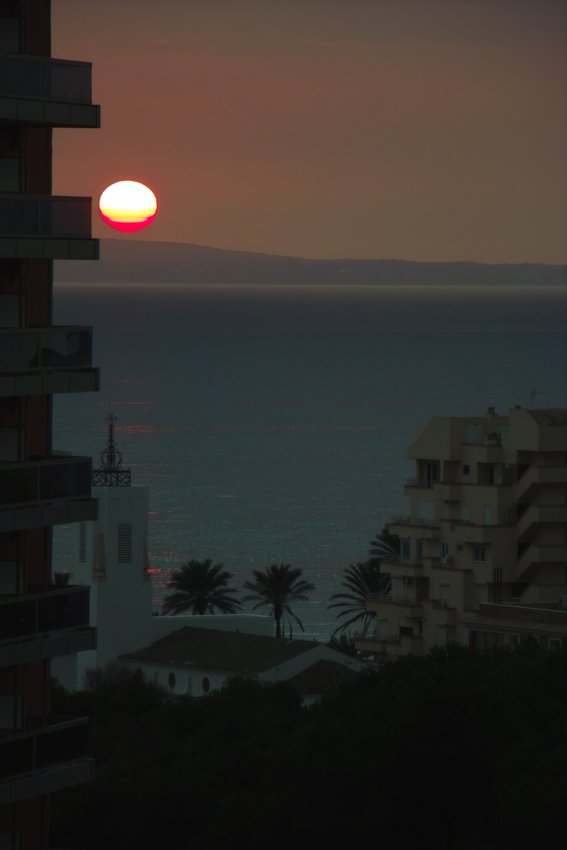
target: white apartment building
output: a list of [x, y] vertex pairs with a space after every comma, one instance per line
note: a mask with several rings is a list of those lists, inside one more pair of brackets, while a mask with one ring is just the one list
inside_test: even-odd
[[471, 631], [476, 639], [480, 631], [505, 634], [497, 623], [502, 621], [501, 606], [514, 606], [517, 616], [529, 609], [561, 609], [567, 598], [567, 410], [528, 410], [517, 407], [500, 417], [492, 407], [479, 417], [433, 417], [409, 449], [408, 456], [415, 461], [415, 476], [404, 484], [409, 513], [393, 518], [388, 529], [400, 539], [399, 558], [383, 564], [381, 569], [391, 574], [391, 589], [385, 597], [368, 599], [367, 610], [376, 614], [375, 635], [357, 641], [357, 647], [385, 657], [426, 653], [434, 646], [453, 642], [468, 643]]

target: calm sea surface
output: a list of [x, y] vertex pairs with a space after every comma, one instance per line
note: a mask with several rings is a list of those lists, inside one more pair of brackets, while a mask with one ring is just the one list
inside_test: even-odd
[[[252, 569], [283, 562], [300, 568], [317, 587], [309, 602], [296, 606], [309, 637], [327, 638], [336, 624], [326, 605], [330, 594], [339, 590], [344, 567], [367, 557], [368, 543], [393, 514], [404, 512], [403, 482], [412, 472], [405, 452], [431, 415], [477, 415], [493, 404], [502, 413], [512, 406], [567, 406], [567, 289], [556, 287], [351, 287], [269, 286], [143, 287], [112, 285], [74, 287], [56, 285], [56, 322], [95, 326], [95, 363], [102, 368], [102, 392], [55, 397], [54, 407], [55, 448], [98, 457], [105, 444], [105, 417], [110, 410], [118, 416], [117, 441], [125, 462], [133, 470], [133, 483], [150, 487], [150, 561], [163, 575], [189, 558], [212, 558], [233, 571], [239, 589]], [[55, 548], [58, 568], [71, 570], [75, 528], [59, 528]]]

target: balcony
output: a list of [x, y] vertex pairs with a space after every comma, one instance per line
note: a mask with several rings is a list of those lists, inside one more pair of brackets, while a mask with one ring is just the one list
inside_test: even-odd
[[3, 368], [0, 377], [0, 396], [10, 396], [50, 394], [57, 392], [92, 391], [98, 389], [99, 377], [98, 369], [92, 368], [92, 329], [87, 327], [56, 326], [47, 328], [8, 328], [0, 330], [0, 360]]
[[433, 479], [429, 478], [409, 477], [411, 478], [407, 478], [404, 484], [404, 491], [407, 495], [407, 490], [426, 490], [430, 491], [433, 487], [436, 482]]
[[462, 486], [460, 483], [450, 482], [438, 482], [436, 485], [436, 497], [446, 502], [459, 502], [461, 499], [461, 490]]
[[0, 56], [0, 120], [70, 127], [100, 127], [100, 108], [92, 103], [92, 68], [90, 63], [13, 54]]
[[530, 466], [518, 479], [514, 487], [516, 501], [523, 501], [528, 492], [535, 486], [560, 484], [564, 486], [567, 481], [567, 467], [563, 466]]
[[471, 442], [467, 439], [463, 445], [464, 451], [466, 454], [466, 462], [472, 465], [479, 463], [484, 463], [495, 464], [501, 462], [503, 451], [498, 439], [479, 435], [478, 441]]
[[418, 578], [423, 576], [423, 560], [394, 560], [396, 561], [383, 560], [381, 563], [381, 572], [389, 574], [394, 577], [399, 577]]
[[89, 780], [93, 777], [93, 760], [86, 757], [88, 728], [86, 718], [27, 718], [25, 730], [19, 731], [3, 731], [0, 735], [0, 805], [6, 805], [21, 800], [51, 792]]
[[62, 455], [41, 460], [18, 463], [0, 463], [0, 532], [31, 528], [96, 519], [96, 500], [91, 498], [91, 458]]
[[407, 634], [403, 634], [397, 633], [379, 633], [372, 636], [368, 635], [354, 634], [356, 650], [375, 653], [381, 655], [386, 655], [391, 659], [395, 659], [405, 655], [422, 655], [424, 651], [423, 639], [421, 635]]
[[84, 586], [59, 586], [53, 585], [41, 592], [16, 596], [0, 597], [0, 667], [10, 666], [96, 648], [96, 630], [89, 627], [89, 588]]
[[366, 610], [369, 612], [379, 612], [384, 615], [385, 609], [394, 606], [398, 609], [395, 616], [412, 618], [421, 616], [422, 610], [422, 603], [408, 597], [394, 597], [382, 594], [369, 594], [366, 599]]
[[399, 633], [384, 633], [364, 634], [361, 632], [356, 632], [354, 635], [356, 650], [381, 654], [386, 654], [392, 651], [393, 646], [400, 643], [400, 638]]
[[567, 524], [567, 505], [563, 504], [545, 505], [535, 504], [531, 503], [528, 507], [517, 520], [517, 532], [519, 537], [523, 537], [536, 530], [538, 526], [545, 524]]
[[434, 569], [442, 568], [443, 569], [452, 569], [456, 567], [456, 562], [453, 556], [433, 556], [428, 558], [429, 566]]
[[567, 545], [529, 545], [525, 551], [519, 557], [517, 563], [517, 577], [518, 579], [528, 570], [535, 566], [544, 565], [558, 565], [563, 566], [567, 564]]
[[91, 197], [40, 196], [12, 193], [0, 193], [0, 257], [30, 259], [38, 258], [51, 259], [98, 259], [98, 241], [91, 238]]
[[457, 609], [453, 606], [445, 599], [438, 598], [427, 601], [431, 607], [431, 611], [426, 613], [426, 618], [430, 618], [436, 625], [441, 625], [456, 626], [457, 620]]
[[391, 533], [403, 537], [408, 528], [420, 528], [420, 538], [425, 539], [436, 539], [440, 537], [440, 520], [434, 520], [415, 518], [406, 515], [402, 516], [398, 515], [393, 517], [388, 525]]

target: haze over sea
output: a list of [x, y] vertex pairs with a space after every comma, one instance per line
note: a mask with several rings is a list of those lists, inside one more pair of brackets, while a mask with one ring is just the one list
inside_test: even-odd
[[[344, 566], [367, 558], [368, 543], [393, 515], [406, 511], [402, 485], [412, 471], [406, 450], [432, 415], [481, 415], [490, 404], [501, 414], [516, 404], [539, 407], [567, 407], [567, 291], [564, 287], [456, 286], [219, 286], [56, 285], [55, 320], [58, 324], [94, 325], [94, 363], [101, 367], [101, 392], [54, 397], [54, 448], [94, 456], [95, 466], [106, 441], [105, 415], [112, 410], [118, 417], [116, 440], [136, 484], [150, 486], [150, 563], [164, 575], [189, 558], [210, 558], [233, 571], [239, 590], [252, 570], [283, 562], [300, 568], [317, 586], [309, 601], [296, 606], [309, 638], [327, 639], [337, 622], [326, 607], [329, 595], [339, 590]], [[73, 570], [74, 527], [57, 529], [55, 568]]]

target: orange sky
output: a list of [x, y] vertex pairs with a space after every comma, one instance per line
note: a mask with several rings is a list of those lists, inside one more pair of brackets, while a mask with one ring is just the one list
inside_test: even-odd
[[[102, 129], [54, 131], [54, 192], [97, 196], [112, 181], [129, 178], [146, 182], [158, 195], [161, 213], [148, 230], [125, 238], [165, 240], [312, 257], [382, 257], [430, 260], [567, 262], [567, 0], [52, 0], [53, 56], [93, 61], [93, 99], [102, 106]], [[95, 236], [115, 236], [95, 217]]]

